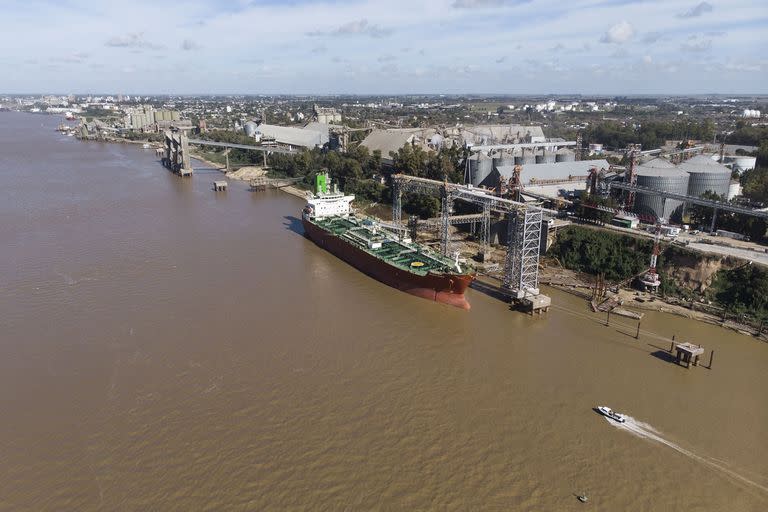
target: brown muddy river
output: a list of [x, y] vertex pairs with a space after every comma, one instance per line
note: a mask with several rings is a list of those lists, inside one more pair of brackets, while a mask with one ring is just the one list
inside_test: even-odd
[[[633, 339], [635, 324], [605, 326], [575, 297], [549, 290], [555, 307], [542, 319], [508, 311], [506, 305], [473, 289], [468, 293], [470, 313], [419, 299], [377, 283], [306, 240], [296, 219], [303, 201], [280, 192], [251, 193], [245, 184], [232, 182], [228, 193], [213, 193], [210, 183], [222, 175], [201, 169], [184, 181], [160, 167], [153, 152], [134, 146], [83, 143], [55, 132], [59, 118], [0, 112], [0, 510], [244, 510], [613, 510], [768, 511], [768, 344], [716, 327], [658, 313], [646, 314], [640, 340]], [[715, 350], [713, 369], [681, 369], [659, 355], [670, 344], [652, 335], [681, 337]], [[623, 427], [611, 423], [592, 410], [601, 403], [632, 416]], [[591, 499], [584, 505], [574, 497], [583, 491]]]

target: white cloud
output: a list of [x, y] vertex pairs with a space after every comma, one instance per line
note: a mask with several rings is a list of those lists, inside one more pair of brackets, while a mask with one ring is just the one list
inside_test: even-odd
[[729, 71], [748, 72], [758, 72], [762, 71], [765, 66], [759, 63], [751, 62], [729, 62], [725, 64], [724, 68]]
[[455, 8], [473, 8], [494, 7], [502, 5], [505, 3], [504, 0], [453, 0], [455, 1], [450, 5]]
[[338, 36], [361, 35], [365, 35], [376, 38], [383, 37], [390, 35], [392, 31], [375, 24], [370, 24], [367, 19], [360, 19], [360, 20], [349, 22], [329, 31], [321, 31], [319, 30], [307, 32], [308, 36]]
[[104, 45], [111, 47], [130, 48], [161, 49], [163, 45], [155, 44], [145, 39], [143, 33], [131, 33], [121, 36], [115, 36], [109, 39]]
[[642, 60], [644, 64], [648, 65], [652, 64], [653, 60], [651, 56], [650, 55], [646, 55], [644, 56], [643, 56]]
[[626, 48], [622, 47], [618, 47], [614, 52], [609, 55], [610, 59], [611, 58], [623, 59], [629, 57], [630, 55]]
[[712, 46], [712, 39], [705, 38], [699, 35], [691, 35], [687, 40], [687, 41], [680, 45], [680, 49], [685, 52], [694, 53], [699, 53], [706, 52], [710, 50]]
[[181, 49], [185, 51], [192, 51], [197, 50], [201, 47], [193, 40], [189, 39], [185, 39], [181, 44]]
[[682, 18], [693, 18], [701, 16], [706, 13], [713, 11], [713, 6], [705, 1], [694, 6], [687, 11], [677, 15], [677, 17]]
[[621, 44], [628, 42], [634, 35], [634, 29], [631, 24], [626, 21], [622, 21], [610, 27], [600, 40], [602, 43]]
[[55, 62], [75, 64], [84, 62], [89, 56], [89, 53], [77, 52], [61, 57], [52, 57], [49, 59], [51, 62]]
[[[248, 82], [232, 80], [226, 71], [270, 67], [269, 77], [258, 84], [260, 93], [351, 93], [470, 92], [474, 91], [515, 93], [538, 92], [513, 69], [524, 57], [538, 54], [545, 61], [559, 57], [562, 62], [533, 67], [540, 87], [552, 92], [611, 92], [693, 93], [697, 91], [768, 92], [768, 62], [752, 73], [751, 81], [734, 82], [728, 72], [702, 77], [703, 67], [690, 62], [697, 58], [723, 70], [726, 63], [753, 71], [764, 58], [761, 49], [768, 42], [764, 0], [734, 0], [727, 5], [708, 0], [717, 10], [717, 19], [710, 13], [681, 20], [675, 15], [692, 10], [704, 0], [645, 1], [607, 0], [538, 1], [502, 0], [387, 0], [324, 0], [278, 1], [228, 0], [224, 9], [218, 0], [191, 0], [183, 8], [154, 0], [132, 0], [130, 10], [116, 2], [103, 2], [94, 10], [92, 0], [70, 0], [66, 2], [18, 1], [2, 12], [9, 30], [0, 31], [0, 47], [15, 49], [3, 58], [8, 68], [18, 67], [26, 72], [4, 77], [0, 89], [21, 91], [37, 89], [41, 81], [52, 91], [142, 91], [162, 93], [205, 92], [235, 94], [251, 90]], [[397, 55], [398, 74], [382, 80], [380, 56]], [[206, 50], [195, 54], [195, 68], [189, 66], [191, 51], [182, 51], [185, 41], [198, 42]], [[342, 75], [343, 63], [331, 64], [336, 54], [353, 65], [351, 81]], [[474, 63], [477, 68], [474, 78], [453, 69], [459, 63]], [[661, 72], [668, 59], [687, 72], [672, 76]], [[595, 82], [590, 65], [598, 62], [605, 78]], [[161, 63], [162, 73], [145, 73], [149, 61]], [[62, 72], [48, 72], [43, 66], [58, 62]], [[173, 23], [147, 24], [147, 19], [173, 19]], [[568, 65], [567, 77], [550, 70]], [[296, 81], [296, 77], [311, 72], [312, 81]], [[92, 63], [104, 63], [104, 73], [93, 70]], [[122, 67], [135, 67], [136, 73], [120, 74]], [[327, 46], [320, 59], [311, 49]], [[61, 38], [59, 27], [68, 26], [68, 37]], [[77, 52], [89, 52], [80, 65]], [[243, 64], [258, 56], [258, 66]], [[644, 63], [644, 55], [654, 56], [650, 65]], [[698, 34], [697, 39], [687, 40], [688, 34]], [[159, 52], [162, 43], [171, 51]], [[319, 37], [295, 37], [310, 33]], [[361, 68], [367, 62], [370, 75]], [[612, 54], [629, 58], [607, 58]]]
[[664, 35], [660, 32], [653, 31], [655, 32], [649, 32], [643, 35], [641, 42], [649, 44], [654, 43], [662, 39]]

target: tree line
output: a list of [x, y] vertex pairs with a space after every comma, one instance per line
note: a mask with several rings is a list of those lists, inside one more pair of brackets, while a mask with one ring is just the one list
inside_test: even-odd
[[617, 121], [609, 121], [588, 126], [582, 133], [582, 137], [585, 144], [600, 143], [611, 149], [620, 149], [625, 148], [630, 144], [640, 143], [644, 150], [656, 149], [662, 146], [666, 140], [680, 140], [691, 139], [708, 141], [714, 138], [716, 131], [714, 122], [710, 119], [698, 121], [689, 120], [681, 121], [647, 121], [640, 124], [624, 124]]

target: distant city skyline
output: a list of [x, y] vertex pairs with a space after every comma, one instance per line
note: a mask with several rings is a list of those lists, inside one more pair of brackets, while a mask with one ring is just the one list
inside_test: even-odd
[[197, 0], [172, 4], [142, 0], [117, 4], [84, 0], [9, 0], [1, 7], [6, 28], [0, 35], [3, 48], [0, 93], [47, 92], [153, 94], [568, 94], [768, 94], [768, 8], [764, 1], [708, 1], [576, 0], [567, 3], [544, 0], [493, 0], [359, 1], [297, 0], [293, 1]]

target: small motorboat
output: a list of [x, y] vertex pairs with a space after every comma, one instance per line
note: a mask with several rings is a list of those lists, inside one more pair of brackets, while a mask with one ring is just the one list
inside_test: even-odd
[[625, 415], [623, 415], [614, 411], [610, 408], [606, 406], [597, 406], [598, 411], [607, 417], [612, 419], [620, 423], [625, 423], [626, 419]]
[[577, 495], [577, 499], [581, 502], [584, 503], [588, 502], [589, 497], [585, 494], [580, 494], [582, 495]]

